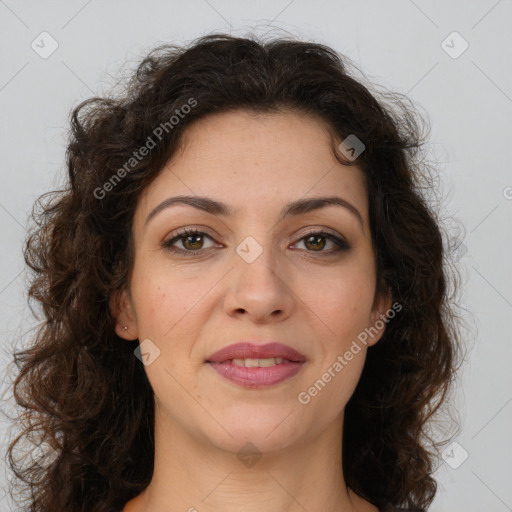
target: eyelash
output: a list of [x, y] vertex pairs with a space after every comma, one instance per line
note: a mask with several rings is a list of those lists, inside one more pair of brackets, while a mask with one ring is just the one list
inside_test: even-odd
[[[172, 247], [172, 243], [190, 236], [204, 235], [212, 240], [215, 240], [211, 236], [204, 232], [194, 228], [184, 228], [177, 233], [176, 235], [162, 243], [162, 247], [174, 253], [188, 256], [189, 255], [193, 256], [205, 251], [205, 249], [200, 249], [195, 251], [189, 250], [185, 250]], [[342, 251], [346, 251], [352, 248], [345, 240], [325, 231], [312, 231], [303, 235], [299, 240], [299, 242], [310, 236], [320, 236], [332, 241], [338, 248], [329, 252], [323, 251], [306, 251], [310, 253], [317, 253], [322, 257], [326, 257], [335, 255]]]

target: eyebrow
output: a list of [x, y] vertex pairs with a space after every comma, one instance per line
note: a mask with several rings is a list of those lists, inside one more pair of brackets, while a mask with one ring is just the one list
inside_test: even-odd
[[[163, 201], [152, 210], [146, 218], [145, 225], [160, 212], [176, 204], [185, 204], [210, 214], [218, 216], [233, 216], [235, 212], [226, 204], [205, 196], [190, 196], [182, 195], [169, 198]], [[280, 212], [279, 221], [290, 215], [295, 216], [303, 214], [329, 206], [338, 206], [343, 207], [351, 212], [358, 219], [364, 231], [364, 225], [362, 217], [357, 208], [347, 201], [337, 196], [322, 197], [305, 198], [294, 201], [286, 205]]]

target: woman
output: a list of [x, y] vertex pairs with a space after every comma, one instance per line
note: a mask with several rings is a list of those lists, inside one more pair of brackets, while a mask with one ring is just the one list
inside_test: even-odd
[[377, 101], [364, 85], [350, 76], [342, 57], [324, 45], [288, 40], [260, 41], [223, 35], [203, 36], [187, 49], [167, 45], [154, 50], [141, 64], [122, 96], [86, 100], [74, 110], [68, 151], [69, 185], [55, 193], [34, 212], [37, 223], [24, 248], [26, 261], [34, 273], [29, 295], [41, 304], [45, 319], [31, 348], [15, 354], [20, 371], [15, 384], [15, 400], [25, 409], [23, 438], [33, 438], [32, 463], [22, 468], [13, 457], [14, 441], [9, 452], [12, 469], [31, 486], [30, 511], [106, 511], [358, 511], [425, 510], [435, 497], [435, 443], [430, 439], [427, 421], [442, 403], [452, 380], [458, 337], [447, 296], [448, 281], [440, 228], [420, 189], [428, 186], [419, 152], [422, 141], [415, 111], [396, 95], [393, 102]]

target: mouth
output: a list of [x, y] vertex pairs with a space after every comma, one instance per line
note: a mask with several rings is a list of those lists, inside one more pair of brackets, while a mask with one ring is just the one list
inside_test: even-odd
[[271, 367], [277, 365], [285, 364], [295, 362], [281, 357], [271, 357], [267, 358], [240, 358], [223, 361], [226, 363], [230, 363], [233, 365], [243, 367]]
[[301, 369], [306, 361], [305, 356], [291, 347], [280, 343], [268, 343], [264, 345], [256, 345], [252, 343], [244, 342], [228, 346], [211, 355], [205, 362], [224, 378], [240, 386], [251, 388], [259, 388], [273, 386], [296, 375]]
[[[274, 364], [282, 364], [284, 360], [291, 362], [306, 362], [305, 356], [290, 346], [280, 343], [274, 342], [263, 344], [257, 344], [250, 342], [240, 342], [225, 347], [219, 350], [207, 358], [206, 362], [213, 363], [222, 363], [230, 361], [239, 361], [249, 362], [246, 366], [258, 366], [253, 361], [263, 361], [263, 365], [271, 366]], [[273, 364], [268, 363], [273, 359]]]

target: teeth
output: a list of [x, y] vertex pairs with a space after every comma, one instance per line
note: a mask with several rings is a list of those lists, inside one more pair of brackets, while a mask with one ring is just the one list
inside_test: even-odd
[[268, 367], [283, 363], [283, 358], [278, 357], [276, 358], [252, 359], [251, 358], [241, 359], [233, 359], [231, 363], [238, 366], [253, 367]]

